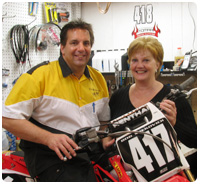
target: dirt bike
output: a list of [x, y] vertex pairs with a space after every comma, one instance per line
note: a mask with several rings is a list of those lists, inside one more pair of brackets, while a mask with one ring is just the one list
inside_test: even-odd
[[[179, 147], [175, 130], [171, 125], [159, 107], [159, 102], [155, 105], [150, 102], [111, 121], [107, 124], [109, 128], [105, 131], [98, 131], [93, 127], [83, 128], [77, 131], [74, 139], [81, 148], [89, 147], [90, 143], [98, 142], [103, 138], [108, 136], [116, 139], [115, 145], [116, 143], [117, 155], [114, 149], [109, 154], [108, 159], [112, 167], [112, 170], [108, 171], [98, 164], [98, 162], [94, 163], [94, 169], [97, 181], [128, 182], [149, 182], [153, 181], [158, 182], [164, 181], [165, 182], [188, 182], [194, 180], [189, 170], [189, 165], [186, 160]], [[194, 80], [193, 76], [175, 89], [172, 88], [170, 93], [164, 98], [174, 101], [178, 98], [184, 96], [189, 96], [195, 89], [185, 93], [181, 92], [184, 88]]]
[[24, 159], [24, 155], [23, 151], [4, 151], [2, 155], [2, 179], [7, 182], [31, 182], [35, 180], [31, 178], [26, 166]]
[[[111, 137], [116, 138], [115, 143], [111, 151], [102, 153], [102, 155], [95, 162], [93, 161], [94, 172], [98, 182], [187, 182], [194, 181], [187, 161], [179, 148], [177, 139], [176, 132], [162, 112], [159, 107], [159, 101], [156, 105], [150, 102], [113, 120], [106, 124], [109, 127], [104, 131], [99, 130], [94, 127], [89, 127], [78, 129], [74, 135], [74, 140], [82, 150], [91, 150], [91, 144], [100, 142], [100, 140], [106, 137]], [[19, 157], [15, 155], [17, 153], [12, 153], [7, 156], [3, 153], [3, 169], [8, 169], [19, 172], [24, 172], [20, 174], [26, 176], [26, 180], [30, 177], [23, 160], [23, 156]], [[172, 88], [170, 93], [164, 98], [174, 101], [178, 98], [184, 96], [190, 96], [194, 89], [188, 92], [182, 90], [189, 84], [194, 81], [194, 77], [187, 80], [179, 86]], [[104, 156], [104, 160], [106, 155], [109, 164], [107, 167], [99, 165]]]

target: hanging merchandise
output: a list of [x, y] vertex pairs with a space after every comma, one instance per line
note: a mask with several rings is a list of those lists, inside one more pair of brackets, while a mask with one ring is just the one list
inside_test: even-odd
[[10, 71], [9, 69], [2, 69], [2, 86], [3, 88], [7, 88], [8, 87], [8, 83], [9, 79]]
[[38, 11], [38, 7], [39, 3], [37, 2], [29, 2], [29, 15], [34, 16], [36, 16]]
[[100, 7], [100, 3], [98, 2], [97, 1], [97, 6], [100, 13], [105, 14], [106, 14], [109, 9], [109, 8], [111, 4], [111, 2], [107, 2], [106, 9], [104, 10]]
[[68, 10], [67, 12], [67, 7], [65, 3], [59, 3], [45, 2], [44, 5], [44, 9], [46, 21], [48, 23], [52, 23], [59, 24], [59, 25], [63, 23], [65, 24], [65, 23], [69, 21], [70, 14]]
[[27, 60], [28, 61], [30, 66], [29, 53], [29, 33], [27, 25], [15, 25], [15, 27], [14, 25], [10, 31], [10, 45], [14, 55], [17, 63], [21, 64], [25, 64]]
[[46, 21], [48, 24], [49, 22], [52, 23], [58, 24], [58, 20], [57, 13], [56, 4], [52, 2], [45, 2], [44, 5], [44, 9]]
[[34, 37], [35, 47], [35, 51], [43, 51], [47, 49], [49, 43], [50, 44], [54, 46], [59, 46], [60, 42], [60, 35], [61, 27], [60, 29], [59, 25], [52, 23], [47, 23], [39, 26], [34, 26], [30, 31], [30, 37], [32, 36]]
[[59, 46], [60, 42], [60, 35], [59, 37], [60, 33], [60, 28], [55, 26], [49, 26], [49, 28], [47, 30], [47, 35], [49, 43], [55, 46]]
[[47, 36], [47, 31], [45, 27], [40, 27], [37, 33], [35, 43], [35, 49], [37, 53], [37, 50], [42, 51], [46, 50], [47, 48], [47, 38], [46, 34]]
[[58, 14], [58, 21], [59, 23], [64, 22], [68, 22], [69, 21], [69, 17], [70, 15], [68, 11], [65, 10], [67, 9], [56, 9], [59, 11]]
[[60, 2], [62, 3], [56, 3], [57, 16], [59, 25], [66, 24], [67, 21], [68, 23], [70, 15], [69, 11], [66, 11], [70, 8], [67, 7], [67, 4]]

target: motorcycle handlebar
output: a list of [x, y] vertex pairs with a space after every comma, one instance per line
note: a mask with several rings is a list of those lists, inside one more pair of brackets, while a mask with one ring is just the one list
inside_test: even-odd
[[190, 77], [179, 85], [176, 86], [181, 90], [187, 89], [185, 88], [190, 85], [196, 81], [196, 78], [193, 76]]
[[[193, 76], [190, 77], [179, 85], [176, 85], [172, 86], [172, 88], [169, 94], [166, 95], [164, 99], [168, 99], [174, 101], [179, 98], [182, 97], [188, 98], [195, 89], [196, 91], [196, 88], [192, 89], [188, 92], [185, 91], [186, 87], [190, 85], [194, 82], [195, 82], [196, 78]], [[159, 101], [158, 104], [159, 106]]]
[[181, 89], [184, 89], [188, 86], [195, 82], [196, 78], [193, 76], [191, 76], [191, 77], [187, 79], [187, 80], [180, 84]]
[[[98, 127], [96, 126], [94, 127], [88, 127], [80, 129], [76, 132], [74, 136], [74, 140], [78, 142], [78, 141], [82, 141], [81, 143], [82, 147], [86, 146], [89, 143], [95, 142], [99, 142], [99, 140], [103, 138], [108, 136], [110, 134], [114, 136], [114, 133], [109, 131], [107, 132], [100, 131], [96, 132], [95, 127]], [[175, 87], [171, 89], [173, 90], [166, 96], [166, 98], [171, 100], [174, 101], [175, 99], [184, 95], [185, 96], [187, 96], [187, 93], [182, 93], [182, 89], [183, 90], [189, 85], [195, 81], [197, 79], [193, 76], [192, 76], [185, 81], [179, 85], [177, 86], [173, 86]], [[109, 123], [108, 123], [104, 125], [108, 125], [109, 126], [113, 124]], [[116, 129], [115, 131], [117, 131]], [[119, 132], [118, 134], [120, 134]], [[83, 134], [84, 133], [86, 134]]]

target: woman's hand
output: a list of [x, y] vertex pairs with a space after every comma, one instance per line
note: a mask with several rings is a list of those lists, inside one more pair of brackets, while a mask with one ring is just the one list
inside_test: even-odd
[[174, 126], [176, 123], [176, 117], [177, 113], [176, 106], [174, 102], [170, 100], [164, 100], [160, 103], [160, 107], [163, 111], [164, 109], [164, 113], [166, 117], [169, 121], [173, 127], [174, 127]]

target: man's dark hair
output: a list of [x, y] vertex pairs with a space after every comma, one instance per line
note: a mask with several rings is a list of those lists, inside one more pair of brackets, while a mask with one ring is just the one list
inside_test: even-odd
[[68, 30], [75, 29], [75, 28], [84, 29], [89, 31], [90, 38], [90, 42], [91, 46], [91, 48], [94, 42], [94, 38], [92, 26], [91, 24], [85, 22], [81, 19], [79, 19], [71, 21], [64, 26], [61, 31], [60, 36], [60, 44], [64, 46], [65, 46], [65, 45], [67, 41], [67, 34]]

